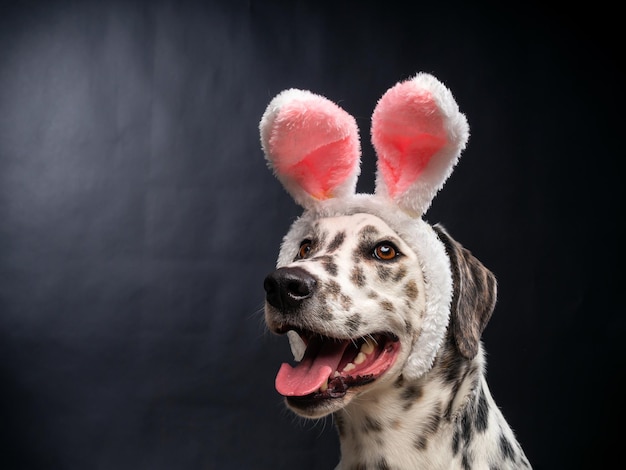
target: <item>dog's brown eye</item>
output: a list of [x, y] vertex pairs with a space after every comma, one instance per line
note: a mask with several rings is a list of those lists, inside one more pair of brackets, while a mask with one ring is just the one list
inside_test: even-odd
[[383, 261], [387, 261], [391, 260], [395, 258], [400, 254], [396, 247], [392, 244], [388, 242], [382, 242], [377, 245], [374, 249], [373, 253], [374, 257], [378, 259]]
[[312, 242], [309, 240], [304, 240], [300, 245], [297, 258], [300, 259], [304, 259], [308, 257], [312, 250]]

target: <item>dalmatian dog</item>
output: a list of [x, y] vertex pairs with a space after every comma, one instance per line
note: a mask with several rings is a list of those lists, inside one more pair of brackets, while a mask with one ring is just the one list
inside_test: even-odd
[[430, 226], [423, 218], [434, 196], [448, 178], [468, 140], [469, 128], [450, 91], [432, 75], [421, 73], [390, 88], [378, 102], [372, 117], [371, 138], [378, 159], [375, 194], [355, 194], [361, 155], [358, 131], [354, 118], [330, 100], [305, 90], [289, 89], [277, 95], [269, 104], [260, 122], [261, 142], [268, 165], [287, 191], [304, 210], [283, 239], [275, 270], [265, 278], [265, 320], [270, 331], [288, 336], [295, 362], [282, 364], [275, 380], [275, 387], [296, 414], [313, 419], [332, 415], [340, 437], [341, 459], [336, 469], [512, 469], [531, 468], [526, 456], [491, 395], [485, 377], [485, 358], [480, 338], [496, 303], [496, 281], [492, 273], [440, 225]]

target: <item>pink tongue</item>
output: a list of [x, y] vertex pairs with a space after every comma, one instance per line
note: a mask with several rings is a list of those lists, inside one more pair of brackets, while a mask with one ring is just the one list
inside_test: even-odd
[[337, 368], [346, 349], [350, 342], [346, 341], [341, 342], [329, 341], [320, 343], [316, 341], [309, 344], [302, 360], [295, 368], [286, 363], [283, 363], [277, 375], [275, 382], [276, 389], [282, 396], [304, 396], [317, 391]]

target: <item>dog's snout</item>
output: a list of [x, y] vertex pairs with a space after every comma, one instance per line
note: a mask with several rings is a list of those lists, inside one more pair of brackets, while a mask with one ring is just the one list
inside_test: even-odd
[[296, 267], [285, 267], [278, 269], [266, 277], [264, 283], [264, 288], [266, 292], [266, 299], [269, 304], [287, 313], [294, 310], [301, 305], [304, 300], [312, 296], [315, 290], [316, 282], [315, 278], [302, 268]]

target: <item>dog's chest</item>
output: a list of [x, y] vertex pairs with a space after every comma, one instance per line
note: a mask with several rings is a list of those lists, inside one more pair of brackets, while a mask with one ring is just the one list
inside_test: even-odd
[[379, 395], [373, 394], [368, 397], [366, 406], [355, 405], [336, 413], [335, 418], [341, 442], [342, 459], [338, 469], [366, 468], [405, 468], [449, 468], [451, 461], [454, 457], [451, 452], [454, 433], [454, 425], [443, 417], [444, 398], [449, 394], [448, 390], [435, 390], [433, 386], [424, 386], [418, 383], [400, 385], [394, 384]]

